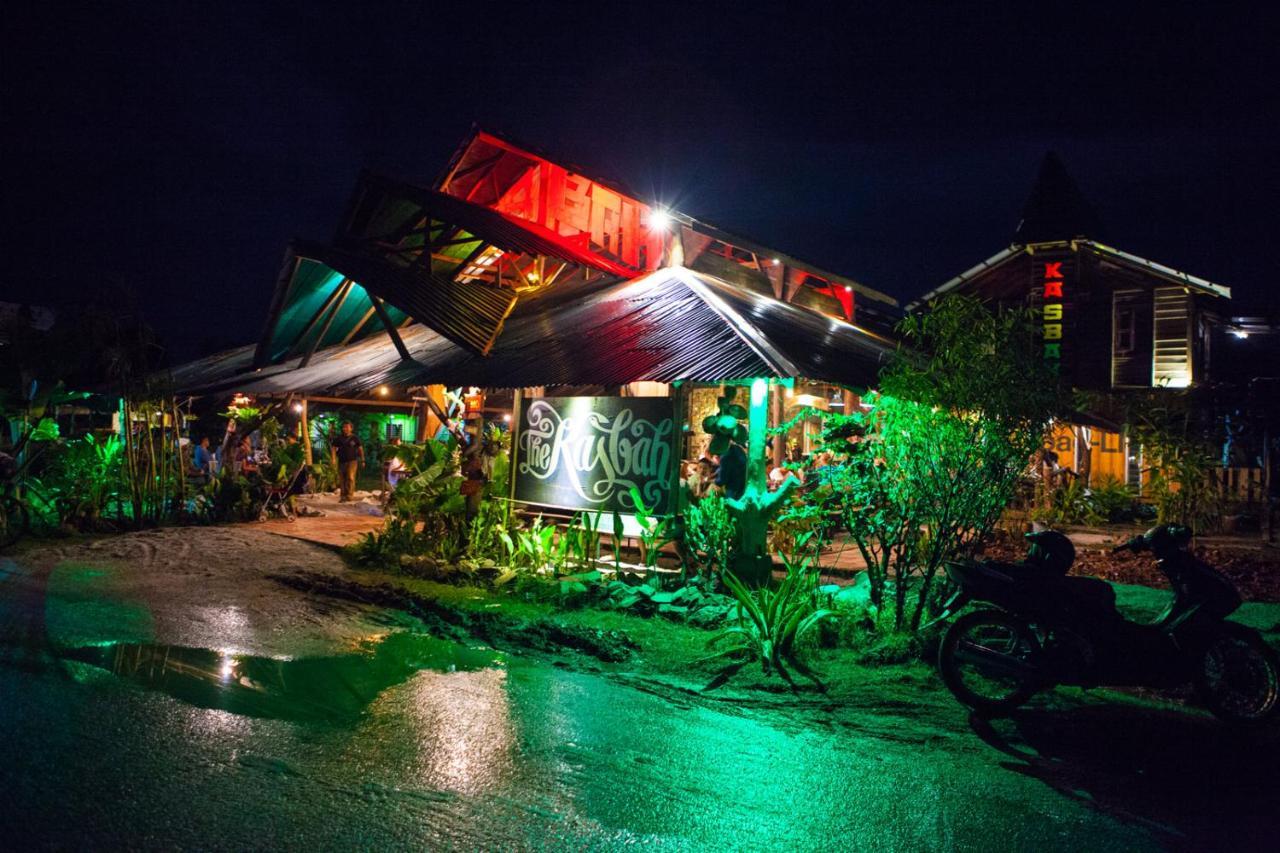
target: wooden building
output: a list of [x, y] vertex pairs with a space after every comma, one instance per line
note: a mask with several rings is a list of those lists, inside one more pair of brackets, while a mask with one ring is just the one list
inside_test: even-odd
[[[1211, 381], [1215, 332], [1229, 325], [1230, 289], [1108, 245], [1098, 218], [1054, 154], [1046, 156], [1011, 245], [913, 301], [906, 309], [919, 310], [930, 301], [950, 292], [973, 293], [997, 304], [1034, 307], [1042, 312], [1044, 356], [1075, 389], [1107, 393], [1157, 389], [1183, 389]], [[1141, 448], [1128, 441], [1123, 425], [1081, 416], [1082, 423], [1057, 423], [1048, 443], [1063, 464], [1087, 478], [1109, 477], [1137, 486], [1144, 466]]]

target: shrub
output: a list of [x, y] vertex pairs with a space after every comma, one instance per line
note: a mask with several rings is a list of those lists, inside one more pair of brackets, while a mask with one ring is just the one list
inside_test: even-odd
[[712, 637], [707, 646], [714, 646], [727, 642], [733, 645], [714, 656], [737, 655], [760, 660], [765, 674], [775, 672], [787, 678], [786, 664], [805, 670], [795, 657], [798, 643], [825, 621], [835, 617], [835, 611], [818, 607], [818, 573], [810, 569], [808, 558], [797, 563], [784, 558], [788, 573], [775, 589], [765, 586], [750, 590], [731, 573], [724, 573], [723, 580], [737, 602], [737, 621]]
[[872, 595], [881, 622], [890, 632], [916, 631], [941, 598], [939, 575], [944, 562], [972, 552], [990, 532], [1010, 500], [1033, 452], [1038, 448], [1050, 417], [1063, 402], [1059, 382], [1044, 363], [1031, 314], [1024, 311], [988, 311], [979, 300], [964, 296], [950, 296], [932, 305], [928, 314], [906, 318], [899, 328], [915, 352], [900, 352], [880, 378], [884, 393], [864, 396], [864, 409], [826, 417], [823, 434], [825, 448], [837, 455], [825, 483], [867, 565]]
[[727, 572], [731, 566], [738, 539], [737, 523], [726, 507], [723, 497], [716, 493], [708, 496], [686, 510], [684, 530], [685, 542], [699, 561], [702, 569], [712, 581], [713, 587], [716, 572]]

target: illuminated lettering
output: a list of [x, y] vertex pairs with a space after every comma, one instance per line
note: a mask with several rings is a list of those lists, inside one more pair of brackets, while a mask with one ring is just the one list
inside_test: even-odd
[[1043, 298], [1063, 298], [1062, 281], [1045, 281], [1044, 286]]
[[1045, 340], [1061, 340], [1062, 336], [1062, 324], [1044, 324], [1044, 336]]
[[1045, 304], [1043, 314], [1045, 321], [1060, 321], [1063, 317], [1063, 307], [1061, 303]]
[[1061, 271], [1062, 261], [1049, 263], [1045, 262], [1044, 279], [1060, 279], [1064, 277]]
[[1046, 343], [1044, 346], [1044, 355], [1046, 359], [1059, 359], [1061, 356], [1060, 343]]

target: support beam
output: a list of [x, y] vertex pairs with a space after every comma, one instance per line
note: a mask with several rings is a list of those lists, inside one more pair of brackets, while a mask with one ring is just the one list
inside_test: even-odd
[[369, 293], [369, 295], [373, 308], [386, 329], [403, 362], [413, 360], [397, 329], [387, 313], [381, 299]]
[[291, 245], [283, 262], [273, 295], [266, 324], [254, 353], [252, 365], [255, 369], [265, 366], [270, 359], [270, 346], [275, 330], [292, 289], [293, 282], [300, 260], [294, 253]]
[[340, 312], [353, 286], [352, 279], [344, 279], [343, 285], [339, 288], [340, 292], [323, 326], [298, 366], [300, 368], [306, 367], [330, 329], [337, 316]]
[[375, 309], [371, 306], [347, 334], [339, 344], [343, 346], [348, 344], [364, 326], [375, 312]]
[[308, 400], [305, 396], [300, 399], [301, 408], [300, 417], [300, 427], [302, 434], [302, 441], [304, 452], [304, 459], [306, 464], [310, 465], [314, 463], [312, 445], [310, 431], [310, 425], [308, 407]]
[[286, 351], [286, 357], [294, 351], [324, 317], [335, 301], [343, 292], [347, 284], [349, 284], [349, 279], [344, 278], [336, 288], [329, 294]]

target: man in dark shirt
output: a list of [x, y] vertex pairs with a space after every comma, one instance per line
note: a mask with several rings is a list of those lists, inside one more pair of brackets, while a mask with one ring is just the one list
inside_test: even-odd
[[722, 454], [716, 476], [716, 484], [722, 487], [726, 497], [733, 499], [740, 499], [745, 491], [747, 468], [747, 457], [745, 452], [738, 444], [730, 444], [729, 448]]
[[340, 502], [350, 501], [355, 488], [357, 471], [364, 463], [364, 452], [362, 444], [356, 435], [351, 422], [345, 422], [342, 427], [342, 434], [335, 439], [334, 445], [337, 457], [340, 491]]

